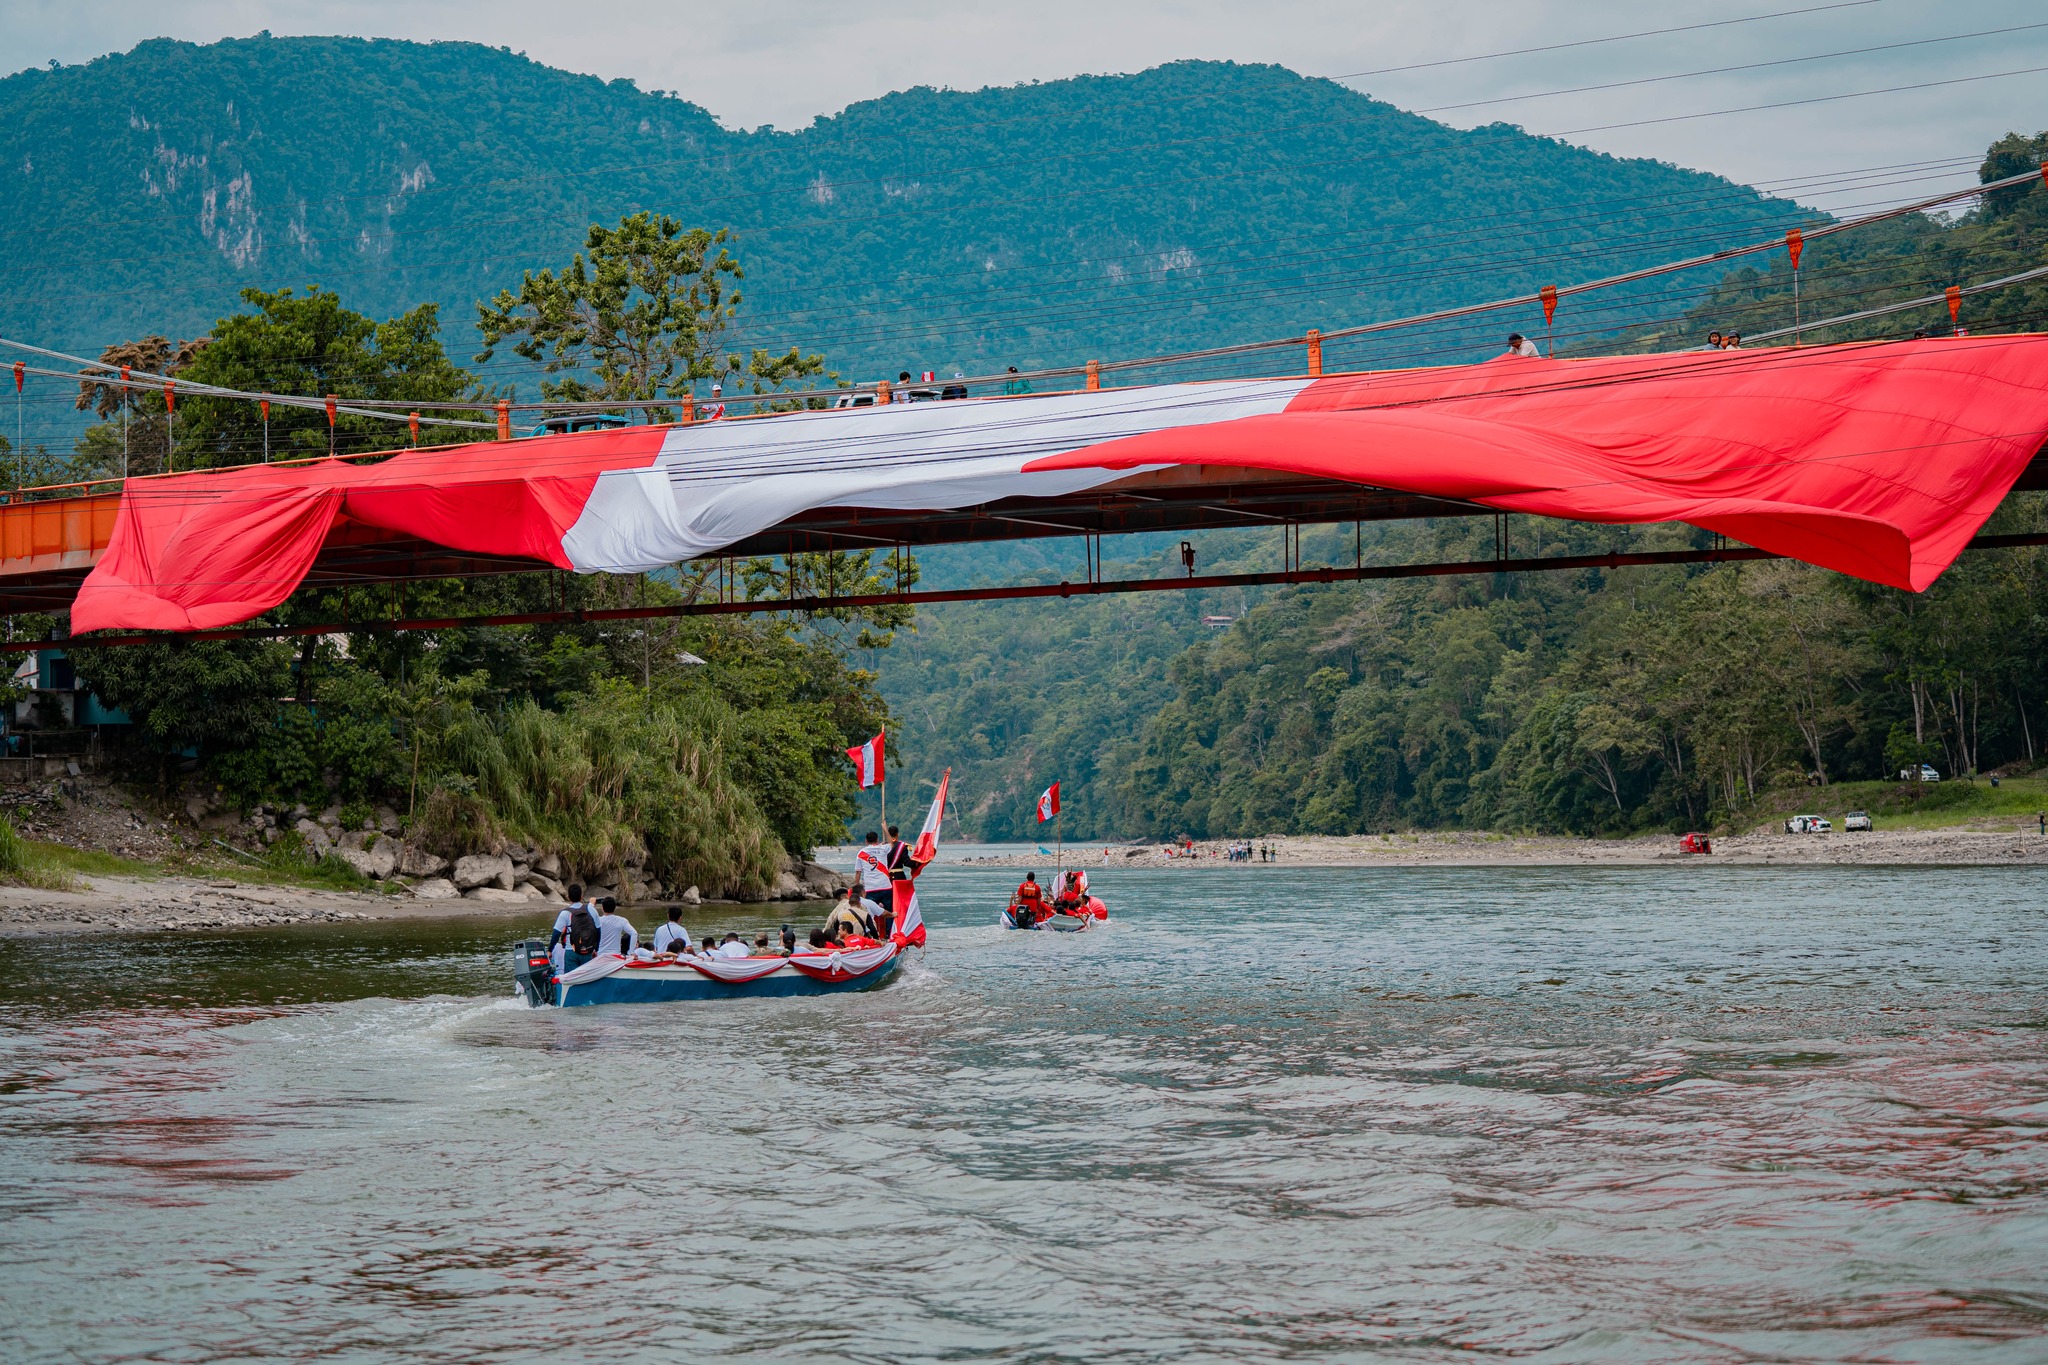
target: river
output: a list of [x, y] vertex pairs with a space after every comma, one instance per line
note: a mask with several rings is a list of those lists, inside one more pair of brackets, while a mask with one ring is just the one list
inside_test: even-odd
[[[498, 918], [0, 944], [0, 1334], [8, 1361], [406, 1360], [1451, 1361], [2048, 1360], [2048, 977], [2048, 877], [2029, 869], [1149, 869], [1096, 874], [1113, 920], [1084, 936], [1001, 933], [990, 921], [1012, 874], [948, 864], [923, 879], [932, 943], [894, 984], [863, 995], [708, 1005], [529, 1011], [512, 1000], [506, 945], [527, 922]], [[775, 912], [706, 906], [694, 928], [774, 928]]]

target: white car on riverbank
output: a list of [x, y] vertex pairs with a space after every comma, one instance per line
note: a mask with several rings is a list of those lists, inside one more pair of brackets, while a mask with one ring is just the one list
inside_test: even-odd
[[1821, 833], [1832, 832], [1834, 824], [1826, 818], [1816, 815], [1795, 815], [1785, 821], [1785, 832], [1789, 834]]

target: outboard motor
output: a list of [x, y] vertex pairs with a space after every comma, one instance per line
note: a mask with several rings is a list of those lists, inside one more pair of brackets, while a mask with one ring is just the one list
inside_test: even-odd
[[553, 966], [546, 941], [528, 940], [516, 944], [514, 956], [515, 984], [530, 1006], [547, 1006], [555, 1003], [555, 986], [553, 980]]

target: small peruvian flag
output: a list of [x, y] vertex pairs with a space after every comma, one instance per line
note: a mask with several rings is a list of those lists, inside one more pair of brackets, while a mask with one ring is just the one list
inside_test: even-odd
[[884, 777], [884, 748], [885, 734], [877, 734], [873, 739], [864, 744], [849, 748], [846, 752], [858, 775], [860, 788], [864, 789], [882, 781]]
[[1038, 799], [1037, 810], [1039, 824], [1051, 819], [1060, 812], [1059, 782], [1055, 781]]

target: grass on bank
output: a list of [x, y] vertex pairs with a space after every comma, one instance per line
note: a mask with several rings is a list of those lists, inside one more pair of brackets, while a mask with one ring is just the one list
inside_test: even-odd
[[0, 880], [10, 884], [53, 890], [79, 890], [79, 883], [74, 875], [46, 852], [44, 846], [23, 839], [10, 820], [0, 816]]
[[203, 848], [173, 854], [157, 863], [53, 842], [24, 839], [4, 816], [0, 816], [0, 883], [70, 891], [85, 889], [80, 877], [113, 876], [150, 880], [169, 875], [233, 880], [237, 883], [347, 892], [381, 889], [332, 852], [309, 864], [296, 835], [289, 835], [260, 854], [236, 855], [220, 848]]
[[1817, 814], [1831, 819], [1839, 832], [1846, 813], [1858, 809], [1871, 815], [1875, 829], [1922, 830], [1980, 827], [1993, 831], [2035, 826], [2038, 815], [2048, 811], [2048, 778], [2037, 775], [2002, 779], [1999, 787], [1993, 789], [1988, 778], [1920, 783], [1875, 781], [1841, 782], [1829, 786], [1774, 792], [1750, 827], [1767, 833], [1782, 827], [1782, 820], [1794, 814]]

